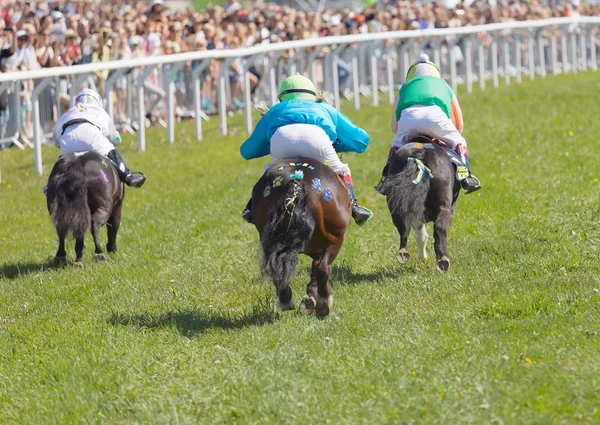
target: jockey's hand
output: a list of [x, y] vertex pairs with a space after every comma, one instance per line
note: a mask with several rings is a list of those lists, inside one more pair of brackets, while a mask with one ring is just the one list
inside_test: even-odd
[[456, 153], [460, 155], [464, 155], [468, 157], [468, 150], [467, 146], [463, 145], [464, 144], [459, 144], [455, 149]]

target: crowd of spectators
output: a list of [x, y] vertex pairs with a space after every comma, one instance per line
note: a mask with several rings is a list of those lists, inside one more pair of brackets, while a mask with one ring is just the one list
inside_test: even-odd
[[[139, 57], [211, 49], [231, 49], [258, 44], [336, 35], [399, 30], [452, 27], [518, 20], [527, 20], [576, 15], [600, 15], [600, 6], [583, 3], [575, 5], [564, 1], [558, 6], [533, 1], [499, 0], [493, 7], [486, 0], [477, 0], [468, 7], [461, 3], [452, 8], [445, 8], [442, 1], [424, 2], [413, 0], [384, 0], [360, 10], [345, 8], [314, 13], [262, 2], [243, 5], [237, 0], [230, 0], [223, 6], [208, 6], [203, 12], [190, 8], [183, 10], [171, 10], [164, 5], [162, 0], [140, 1], [120, 0], [107, 1], [91, 0], [26, 1], [0, 0], [0, 72], [51, 67], [58, 67]], [[215, 103], [217, 62], [208, 68], [203, 78], [204, 107], [210, 109]], [[239, 63], [233, 62], [230, 78], [234, 106], [239, 107], [243, 85], [242, 68]], [[102, 95], [108, 72], [98, 72], [92, 82]], [[30, 85], [24, 84], [22, 95], [26, 115], [31, 109], [29, 103]], [[261, 77], [260, 71], [250, 68], [250, 83], [254, 89]], [[121, 83], [117, 88], [117, 96], [123, 97], [123, 88]], [[31, 125], [26, 123], [25, 134], [31, 136]], [[22, 122], [31, 123], [28, 114]], [[124, 114], [122, 105], [117, 114]], [[4, 99], [0, 107], [6, 104]]]

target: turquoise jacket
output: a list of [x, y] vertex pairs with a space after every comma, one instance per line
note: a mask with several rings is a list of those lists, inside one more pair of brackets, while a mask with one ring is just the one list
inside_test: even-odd
[[270, 154], [270, 140], [272, 136], [279, 127], [292, 124], [312, 124], [321, 127], [329, 137], [337, 152], [352, 152], [361, 153], [365, 151], [370, 141], [369, 135], [362, 129], [353, 124], [347, 117], [333, 107], [324, 102], [320, 102], [312, 100], [287, 100], [274, 105], [262, 118], [257, 124], [252, 134], [240, 147], [240, 153], [246, 160], [257, 158]]

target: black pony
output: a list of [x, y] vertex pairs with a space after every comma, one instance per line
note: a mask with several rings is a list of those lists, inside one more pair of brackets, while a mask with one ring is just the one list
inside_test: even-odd
[[461, 187], [460, 181], [454, 176], [458, 173], [463, 178], [467, 168], [457, 162], [456, 169], [454, 164], [457, 160], [451, 151], [440, 146], [427, 137], [419, 136], [397, 150], [390, 160], [388, 174], [381, 191], [386, 195], [388, 207], [394, 224], [400, 235], [400, 246], [397, 256], [398, 261], [403, 264], [409, 261], [410, 256], [406, 248], [411, 226], [415, 232], [419, 259], [427, 259], [426, 246], [428, 236], [425, 226], [428, 222], [434, 222], [434, 247], [439, 271], [448, 271], [450, 264], [447, 248], [447, 236], [454, 218], [454, 209]]
[[124, 195], [124, 186], [110, 160], [94, 152], [78, 153], [61, 156], [54, 166], [50, 175], [47, 188], [47, 207], [59, 238], [59, 246], [56, 256], [56, 261], [66, 263], [65, 239], [70, 230], [76, 241], [75, 249], [76, 253], [75, 265], [82, 265], [81, 261], [85, 249], [84, 238], [86, 232], [90, 226], [95, 245], [94, 261], [103, 261], [105, 257], [99, 242], [99, 230], [104, 224], [108, 224], [108, 242], [106, 248], [109, 253], [117, 250], [116, 239], [121, 220], [122, 206]]

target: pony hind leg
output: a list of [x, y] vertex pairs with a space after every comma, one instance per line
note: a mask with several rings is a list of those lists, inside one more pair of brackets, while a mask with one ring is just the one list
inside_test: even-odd
[[428, 258], [426, 250], [426, 246], [428, 239], [428, 235], [425, 223], [423, 223], [419, 226], [414, 227], [414, 235], [418, 248], [418, 258], [421, 260], [425, 260]]
[[62, 232], [58, 234], [59, 240], [59, 245], [55, 258], [55, 263], [58, 265], [65, 265], [67, 261], [66, 257], [65, 242], [66, 234]]
[[316, 305], [318, 279], [317, 272], [317, 267], [318, 269], [320, 259], [313, 259], [312, 267], [311, 272], [311, 280], [307, 286], [306, 293], [301, 302], [299, 309], [300, 313], [307, 315], [314, 313]]
[[406, 264], [410, 260], [410, 256], [407, 249], [408, 237], [410, 233], [411, 228], [408, 222], [402, 217], [398, 215], [393, 215], [392, 220], [398, 231], [400, 236], [400, 244], [399, 249], [397, 255], [397, 261], [401, 264]]
[[332, 264], [341, 249], [341, 244], [330, 246], [327, 250], [315, 270], [317, 279], [317, 294], [315, 310], [317, 316], [322, 318], [328, 316], [333, 300], [333, 291], [329, 281], [332, 270]]
[[442, 272], [448, 271], [450, 264], [450, 259], [448, 258], [447, 243], [447, 236], [453, 220], [453, 212], [448, 208], [441, 208], [434, 223], [434, 246], [437, 262], [437, 269]]
[[114, 210], [111, 216], [108, 220], [107, 224], [107, 228], [108, 240], [106, 248], [109, 253], [116, 252], [117, 248], [116, 240], [118, 231], [120, 226], [122, 209], [122, 204]]
[[99, 231], [102, 225], [106, 224], [108, 214], [106, 211], [99, 209], [94, 212], [91, 219], [91, 232], [94, 240], [95, 250], [93, 261], [100, 262], [105, 260], [105, 256], [100, 243], [99, 236]]
[[76, 258], [74, 265], [78, 267], [83, 267], [82, 258], [85, 251], [84, 237], [82, 236], [80, 237], [76, 237], [76, 242], [75, 246]]

